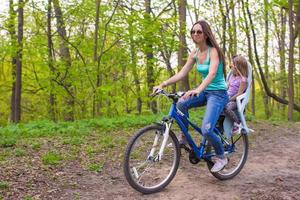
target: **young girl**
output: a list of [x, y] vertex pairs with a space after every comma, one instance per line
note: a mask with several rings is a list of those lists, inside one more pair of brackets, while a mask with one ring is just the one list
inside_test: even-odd
[[234, 122], [233, 133], [240, 133], [241, 129], [241, 122], [239, 118], [236, 115], [234, 111], [237, 108], [236, 97], [244, 93], [247, 87], [248, 67], [247, 61], [243, 56], [239, 55], [233, 57], [232, 62], [232, 75], [229, 79], [228, 84], [228, 88], [227, 93], [229, 97], [229, 102], [226, 106], [224, 110], [225, 114]]

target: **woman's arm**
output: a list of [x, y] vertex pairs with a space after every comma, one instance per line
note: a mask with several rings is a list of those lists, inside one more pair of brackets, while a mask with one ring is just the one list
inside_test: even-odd
[[192, 68], [195, 62], [194, 57], [193, 59], [195, 52], [196, 54], [196, 50], [193, 50], [190, 54], [187, 61], [181, 70], [177, 73], [165, 81], [161, 83], [158, 87], [160, 87], [162, 88], [175, 83], [180, 80], [184, 78]]

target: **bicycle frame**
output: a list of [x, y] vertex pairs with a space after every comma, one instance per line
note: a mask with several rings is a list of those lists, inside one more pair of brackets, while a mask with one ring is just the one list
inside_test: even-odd
[[[185, 123], [187, 123], [192, 126], [193, 129], [203, 136], [201, 129], [196, 125], [189, 120], [181, 111], [177, 109], [176, 104], [176, 102], [173, 102], [170, 109], [168, 117], [171, 120], [168, 120], [164, 122], [166, 127], [165, 129], [165, 133], [163, 134], [164, 138], [161, 146], [159, 152], [157, 159], [160, 161], [163, 155], [163, 151], [166, 146], [167, 141], [169, 136], [169, 131], [173, 122], [172, 118], [176, 121], [181, 130], [185, 136], [188, 142], [194, 153], [199, 160], [203, 159], [206, 160], [211, 160], [209, 159], [217, 154], [213, 153], [205, 154], [204, 152], [207, 139], [204, 136], [201, 142], [199, 147], [197, 146], [192, 137], [189, 133], [188, 130], [184, 124]], [[221, 140], [227, 144], [227, 147], [225, 152], [226, 154], [230, 153], [234, 151], [234, 142], [231, 146], [222, 135], [218, 128], [215, 127], [213, 131], [221, 137]], [[148, 158], [153, 158], [153, 155], [157, 145], [158, 137], [160, 136], [156, 136], [154, 142], [153, 147]]]

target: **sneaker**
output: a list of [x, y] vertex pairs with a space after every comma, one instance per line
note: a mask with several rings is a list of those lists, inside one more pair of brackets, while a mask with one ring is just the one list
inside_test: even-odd
[[241, 123], [238, 123], [234, 122], [232, 133], [235, 134], [240, 134], [243, 127]]
[[226, 164], [227, 166], [228, 160], [226, 157], [222, 159], [217, 157], [216, 156], [216, 161], [214, 165], [211, 169], [211, 172], [215, 173], [221, 171], [225, 166]]

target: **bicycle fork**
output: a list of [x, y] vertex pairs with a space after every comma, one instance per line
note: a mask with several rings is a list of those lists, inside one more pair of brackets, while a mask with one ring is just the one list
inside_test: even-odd
[[[153, 160], [151, 161], [157, 162], [161, 160], [162, 159], [164, 150], [167, 144], [167, 143], [169, 136], [169, 132], [171, 128], [172, 124], [172, 122], [166, 122], [165, 124], [164, 122], [165, 130], [163, 134], [162, 134], [158, 132], [156, 133], [152, 147], [152, 148], [148, 157], [148, 160]], [[158, 143], [161, 136], [163, 136], [163, 140], [158, 153], [157, 157], [154, 157], [154, 154], [158, 146]]]

